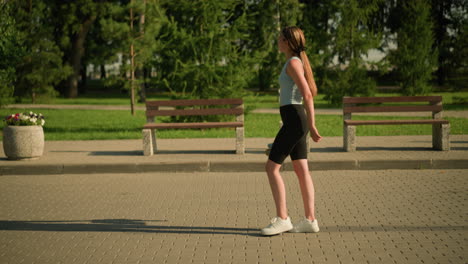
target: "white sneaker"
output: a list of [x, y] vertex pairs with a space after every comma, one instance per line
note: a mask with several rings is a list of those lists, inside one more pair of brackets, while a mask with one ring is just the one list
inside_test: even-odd
[[303, 220], [293, 226], [295, 227], [288, 232], [297, 233], [315, 233], [319, 232], [320, 229], [319, 228], [317, 219], [316, 219], [313, 221], [310, 220], [306, 218], [303, 219]]
[[275, 235], [278, 234], [289, 231], [293, 228], [293, 226], [289, 217], [287, 219], [283, 220], [283, 219], [279, 217], [276, 217], [271, 220], [271, 224], [261, 230], [261, 234], [267, 236]]

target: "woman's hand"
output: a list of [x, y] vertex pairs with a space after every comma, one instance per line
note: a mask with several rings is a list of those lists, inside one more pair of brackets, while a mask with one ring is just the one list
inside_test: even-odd
[[310, 135], [314, 142], [319, 142], [322, 138], [319, 133], [316, 127], [314, 125], [310, 130]]

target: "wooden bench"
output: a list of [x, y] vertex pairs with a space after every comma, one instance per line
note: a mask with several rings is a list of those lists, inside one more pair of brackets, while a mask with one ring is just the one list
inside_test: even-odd
[[[343, 97], [343, 119], [344, 129], [343, 146], [344, 150], [350, 152], [356, 150], [356, 126], [365, 125], [388, 125], [411, 124], [428, 124], [432, 125], [432, 143], [434, 149], [447, 151], [450, 150], [449, 138], [450, 128], [449, 121], [442, 119], [442, 96], [402, 96], [400, 97]], [[385, 112], [432, 112], [432, 119], [396, 120], [352, 120], [352, 113], [382, 113]], [[416, 102], [428, 102], [428, 104], [423, 105], [407, 104]], [[394, 106], [385, 105], [382, 103], [404, 103], [401, 105], [392, 105]]]
[[[156, 153], [157, 148], [156, 139], [156, 131], [160, 129], [196, 129], [219, 128], [236, 128], [236, 154], [244, 154], [245, 147], [244, 142], [244, 111], [242, 99], [196, 99], [194, 100], [178, 100], [146, 101], [146, 111], [147, 123], [143, 128], [143, 150], [145, 156], [150, 156]], [[235, 116], [236, 121], [230, 122], [196, 122], [174, 123], [155, 123], [155, 118], [159, 116], [207, 116], [210, 115], [231, 115]], [[160, 109], [160, 107], [165, 107], [165, 109]], [[166, 108], [171, 107], [170, 110]]]

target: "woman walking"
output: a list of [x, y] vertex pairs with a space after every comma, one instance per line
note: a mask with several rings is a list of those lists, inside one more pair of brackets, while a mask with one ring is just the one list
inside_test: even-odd
[[[278, 39], [278, 48], [287, 58], [279, 78], [280, 88], [280, 112], [283, 125], [275, 139], [266, 164], [266, 170], [276, 207], [276, 217], [272, 219], [270, 224], [261, 230], [262, 235], [274, 235], [289, 231], [294, 232], [319, 232], [318, 222], [315, 217], [314, 198], [314, 186], [309, 171], [307, 159], [307, 136], [308, 130], [314, 142], [319, 142], [321, 137], [315, 125], [315, 118], [313, 97], [317, 95], [317, 89], [307, 55], [305, 51], [305, 38], [301, 29], [297, 27], [287, 27], [282, 30]], [[293, 226], [287, 212], [285, 186], [279, 170], [287, 156], [291, 157], [293, 167], [299, 181], [304, 206], [305, 218]]]

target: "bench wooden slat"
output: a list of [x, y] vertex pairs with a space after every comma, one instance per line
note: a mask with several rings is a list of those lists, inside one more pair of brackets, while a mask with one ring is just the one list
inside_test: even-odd
[[165, 116], [193, 116], [198, 115], [202, 116], [207, 115], [239, 115], [243, 114], [243, 108], [209, 108], [207, 109], [187, 109], [165, 110], [146, 110], [146, 117]]
[[417, 106], [348, 106], [343, 107], [343, 113], [347, 113], [368, 112], [439, 112], [443, 110], [443, 109], [442, 105], [421, 105]]
[[389, 125], [408, 124], [448, 124], [449, 122], [448, 120], [438, 119], [427, 119], [425, 120], [344, 120], [345, 125]]
[[374, 103], [397, 102], [442, 102], [442, 96], [398, 96], [396, 97], [343, 97], [343, 104], [348, 104], [369, 103]]
[[243, 104], [243, 100], [241, 99], [235, 98], [237, 99], [205, 99], [183, 100], [169, 100], [151, 101], [147, 101], [146, 104], [147, 107], [168, 106], [199, 106], [204, 105], [202, 106], [213, 105], [239, 105]]
[[243, 122], [192, 122], [190, 123], [151, 123], [144, 125], [145, 130], [146, 129], [180, 129], [201, 128], [231, 128], [242, 127], [244, 126]]

